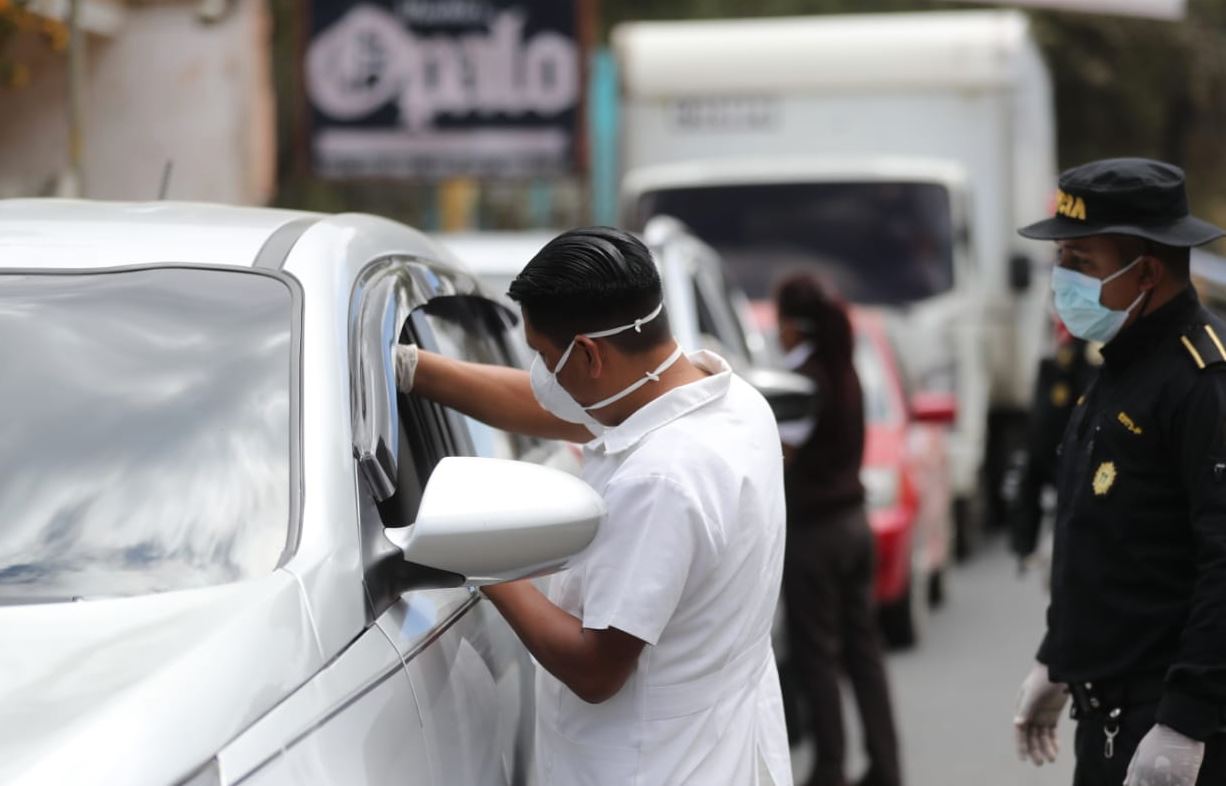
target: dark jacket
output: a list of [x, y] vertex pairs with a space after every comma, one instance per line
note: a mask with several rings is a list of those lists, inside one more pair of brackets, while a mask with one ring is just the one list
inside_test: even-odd
[[863, 394], [858, 377], [850, 360], [830, 373], [825, 371], [815, 351], [796, 371], [814, 381], [819, 392], [815, 426], [809, 437], [797, 450], [785, 473], [785, 484], [789, 526], [807, 526], [820, 523], [832, 514], [863, 503], [864, 489], [860, 480], [860, 471], [863, 458], [865, 431]]
[[1226, 723], [1226, 345], [1226, 327], [1200, 305], [1192, 288], [1125, 331], [1103, 349], [1104, 365], [1073, 413], [1062, 443], [1048, 632], [1038, 654], [1056, 681], [1077, 683], [1142, 680], [1165, 676], [1165, 687], [1156, 720], [1201, 741]]

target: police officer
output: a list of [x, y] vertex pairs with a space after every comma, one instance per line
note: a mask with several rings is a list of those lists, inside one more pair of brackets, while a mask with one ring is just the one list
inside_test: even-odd
[[1018, 472], [1015, 491], [1009, 508], [1009, 520], [1012, 549], [1023, 572], [1038, 548], [1042, 521], [1046, 513], [1043, 499], [1045, 492], [1055, 486], [1059, 444], [1077, 400], [1087, 387], [1101, 360], [1095, 344], [1071, 335], [1062, 323], [1057, 323], [1058, 343], [1055, 353], [1040, 360], [1027, 427], [1026, 447]]
[[1102, 369], [1075, 406], [1061, 446], [1051, 602], [1036, 665], [1022, 685], [1015, 724], [1019, 754], [1039, 764], [1057, 757], [1056, 722], [1071, 694], [1077, 726], [1075, 786], [1188, 786], [1226, 783], [1226, 563], [1226, 326], [1201, 306], [1189, 281], [1189, 249], [1226, 233], [1189, 215], [1182, 171], [1172, 165], [1141, 159], [1115, 159], [1086, 164], [1061, 175], [1057, 215], [1020, 230], [1025, 237], [1057, 241], [1059, 258], [1051, 280], [1057, 313], [1074, 336], [1104, 343]]

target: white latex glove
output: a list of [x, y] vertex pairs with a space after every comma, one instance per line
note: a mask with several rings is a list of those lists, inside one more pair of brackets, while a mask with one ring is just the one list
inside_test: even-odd
[[1037, 662], [1022, 684], [1019, 692], [1017, 713], [1014, 719], [1015, 733], [1019, 757], [1023, 761], [1030, 760], [1037, 766], [1047, 763], [1054, 763], [1058, 754], [1059, 746], [1056, 730], [1059, 718], [1068, 700], [1067, 686], [1061, 683], [1054, 683], [1049, 680], [1047, 666]]
[[1189, 738], [1166, 726], [1159, 724], [1153, 727], [1140, 742], [1127, 770], [1124, 786], [1194, 786], [1204, 759], [1205, 743]]
[[412, 392], [419, 356], [418, 346], [411, 344], [397, 344], [394, 348], [394, 363], [397, 389], [406, 394]]

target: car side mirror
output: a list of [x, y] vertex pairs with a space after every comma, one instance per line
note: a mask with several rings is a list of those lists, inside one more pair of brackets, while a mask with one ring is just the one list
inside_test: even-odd
[[1016, 292], [1024, 292], [1030, 288], [1032, 281], [1032, 261], [1026, 254], [1015, 254], [1010, 257], [1009, 264], [1009, 284], [1011, 289]]
[[937, 425], [952, 425], [957, 421], [958, 407], [956, 396], [950, 393], [922, 392], [914, 395], [911, 401], [911, 417], [914, 422]]
[[762, 368], [746, 369], [742, 376], [766, 398], [778, 422], [814, 417], [817, 410], [820, 394], [815, 383], [807, 377], [791, 372]]
[[386, 530], [387, 538], [402, 549], [406, 563], [422, 569], [413, 585], [417, 588], [491, 584], [550, 573], [566, 568], [572, 558], [592, 543], [605, 512], [604, 501], [598, 493], [581, 480], [565, 472], [525, 462], [469, 457], [448, 457], [439, 462], [427, 483], [415, 523], [410, 527]]

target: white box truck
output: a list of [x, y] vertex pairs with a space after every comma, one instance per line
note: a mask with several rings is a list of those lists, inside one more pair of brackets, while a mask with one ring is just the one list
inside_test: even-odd
[[753, 299], [769, 299], [772, 282], [792, 268], [816, 269], [853, 302], [889, 312], [906, 370], [916, 388], [953, 390], [959, 398], [959, 417], [951, 442], [957, 517], [964, 545], [986, 518], [1000, 513], [999, 490], [1009, 451], [1019, 442], [1035, 370], [1050, 334], [1043, 257], [1051, 251], [1016, 236], [1015, 228], [1048, 214], [1055, 191], [1055, 136], [1050, 79], [1023, 14], [1011, 10], [622, 24], [612, 34], [622, 91], [623, 197], [627, 223], [638, 226], [657, 213], [675, 216], [722, 253], [734, 276]]

